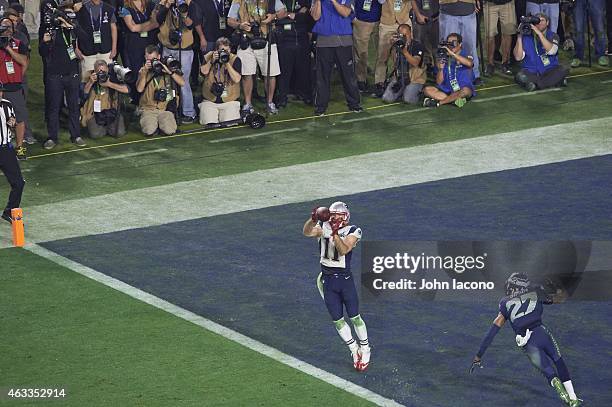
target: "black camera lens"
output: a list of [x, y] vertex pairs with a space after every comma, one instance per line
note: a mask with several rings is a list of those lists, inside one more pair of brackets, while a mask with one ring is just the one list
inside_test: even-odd
[[158, 76], [162, 74], [163, 72], [163, 66], [160, 60], [156, 58], [151, 61], [151, 68], [154, 74], [154, 75]]
[[221, 49], [220, 51], [219, 49], [219, 54], [218, 61], [223, 64], [229, 62], [230, 56], [229, 52], [227, 50], [223, 49]]
[[108, 81], [109, 80], [109, 76], [108, 72], [102, 71], [100, 71], [96, 73], [97, 77], [97, 82], [100, 83], [104, 83]]
[[160, 89], [155, 90], [154, 95], [154, 97], [155, 101], [159, 102], [163, 102], [167, 100], [168, 95], [168, 91], [164, 88]]
[[211, 92], [214, 96], [219, 97], [224, 93], [225, 89], [225, 87], [223, 83], [219, 82], [214, 82], [211, 86]]

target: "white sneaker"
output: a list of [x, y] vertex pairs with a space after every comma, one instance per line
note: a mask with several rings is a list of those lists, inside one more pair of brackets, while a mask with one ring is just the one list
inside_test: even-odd
[[366, 346], [360, 347], [358, 352], [360, 361], [359, 362], [359, 367], [356, 369], [363, 372], [368, 368], [370, 360], [371, 354], [371, 350], [369, 346], [370, 345]]

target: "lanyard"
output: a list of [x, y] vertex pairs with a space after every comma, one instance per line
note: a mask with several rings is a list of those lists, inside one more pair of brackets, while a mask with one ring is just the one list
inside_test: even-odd
[[537, 40], [535, 35], [533, 35], [534, 48], [536, 53], [540, 58], [541, 56], [541, 54], [540, 54], [538, 49]]
[[219, 17], [225, 17], [225, 7], [224, 0], [213, 0], [213, 1], [216, 5], [216, 10]]
[[93, 31], [101, 31], [102, 17], [102, 5], [100, 5], [99, 17], [99, 21], [98, 30], [95, 29], [94, 21], [92, 13], [93, 7], [90, 7], [89, 10], [92, 28]]
[[66, 48], [70, 47], [70, 41], [66, 37], [64, 32], [62, 29], [62, 35], [64, 42], [66, 46]]
[[448, 77], [450, 82], [452, 82], [454, 80], [456, 81], [458, 69], [461, 64], [457, 63], [458, 62], [453, 62], [454, 64], [454, 77], [451, 77], [451, 63], [449, 63], [447, 67], [448, 69]]

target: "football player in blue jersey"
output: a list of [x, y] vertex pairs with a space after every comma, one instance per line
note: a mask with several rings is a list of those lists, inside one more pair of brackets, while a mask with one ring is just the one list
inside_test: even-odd
[[[349, 224], [350, 213], [346, 204], [342, 202], [335, 202], [328, 208], [315, 208], [303, 228], [303, 234], [308, 237], [317, 238], [319, 243], [321, 271], [317, 279], [317, 286], [335, 325], [338, 334], [349, 348], [352, 355], [354, 368], [359, 371], [364, 371], [369, 367], [371, 353], [368, 338], [366, 326], [359, 313], [359, 302], [351, 270], [351, 258], [353, 249], [362, 237], [362, 232], [360, 228]], [[344, 308], [352, 324], [359, 342], [354, 339], [350, 327], [344, 319]]]
[[526, 354], [532, 363], [546, 378], [548, 382], [555, 389], [561, 400], [571, 407], [577, 407], [581, 405], [582, 400], [578, 399], [573, 388], [568, 369], [560, 353], [559, 347], [551, 332], [542, 323], [543, 304], [559, 303], [565, 298], [547, 295], [540, 286], [533, 286], [526, 275], [521, 273], [513, 273], [505, 282], [506, 296], [500, 300], [499, 313], [481, 344], [480, 348], [473, 360], [470, 373], [477, 367], [482, 367], [481, 359], [485, 352], [504, 323], [509, 320], [516, 335], [516, 343]]

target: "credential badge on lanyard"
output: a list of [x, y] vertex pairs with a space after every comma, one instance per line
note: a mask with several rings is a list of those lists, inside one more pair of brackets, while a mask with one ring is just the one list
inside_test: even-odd
[[422, 9], [425, 11], [427, 11], [431, 9], [431, 7], [430, 0], [423, 0], [422, 3]]
[[402, 5], [402, 0], [394, 0], [394, 11], [398, 12], [401, 11]]
[[101, 30], [102, 20], [102, 6], [100, 7], [99, 16], [99, 20], [98, 29], [96, 30], [92, 13], [93, 8], [89, 9], [92, 27], [94, 44], [101, 44], [102, 42]]
[[371, 10], [372, 0], [365, 0], [363, 4], [362, 10], [363, 9], [365, 11], [369, 11]]

